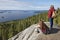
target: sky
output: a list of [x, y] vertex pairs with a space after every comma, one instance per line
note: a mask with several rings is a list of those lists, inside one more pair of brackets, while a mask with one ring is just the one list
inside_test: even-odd
[[50, 5], [54, 5], [54, 6], [56, 10], [59, 6], [60, 9], [60, 5], [58, 4], [60, 4], [60, 0], [0, 0], [0, 10], [48, 10], [50, 7]]

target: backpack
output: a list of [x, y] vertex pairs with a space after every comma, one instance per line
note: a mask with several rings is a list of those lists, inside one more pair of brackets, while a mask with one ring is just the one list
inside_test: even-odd
[[55, 18], [56, 17], [56, 13], [54, 11], [52, 14], [52, 18]]

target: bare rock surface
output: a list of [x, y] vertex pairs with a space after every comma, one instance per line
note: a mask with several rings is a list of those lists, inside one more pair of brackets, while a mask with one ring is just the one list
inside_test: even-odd
[[[51, 32], [53, 33], [49, 34], [46, 34], [48, 35], [43, 34], [41, 30], [40, 29], [40, 33], [37, 33], [36, 30], [37, 26], [40, 26], [38, 24], [34, 24], [24, 30], [13, 37], [7, 40], [60, 40], [60, 27], [58, 27], [58, 26], [54, 24], [53, 26], [53, 30]], [[49, 22], [45, 22], [45, 23], [49, 28]]]

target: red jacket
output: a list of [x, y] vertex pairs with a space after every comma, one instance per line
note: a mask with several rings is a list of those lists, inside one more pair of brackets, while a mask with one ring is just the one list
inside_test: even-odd
[[55, 11], [54, 7], [53, 9], [52, 7], [50, 10], [49, 8], [48, 14], [48, 18], [52, 18], [51, 17], [53, 13], [53, 11]]

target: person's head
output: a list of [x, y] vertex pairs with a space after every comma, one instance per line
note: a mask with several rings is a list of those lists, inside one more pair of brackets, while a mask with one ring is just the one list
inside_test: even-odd
[[54, 5], [52, 5], [51, 4], [50, 9], [54, 9]]

